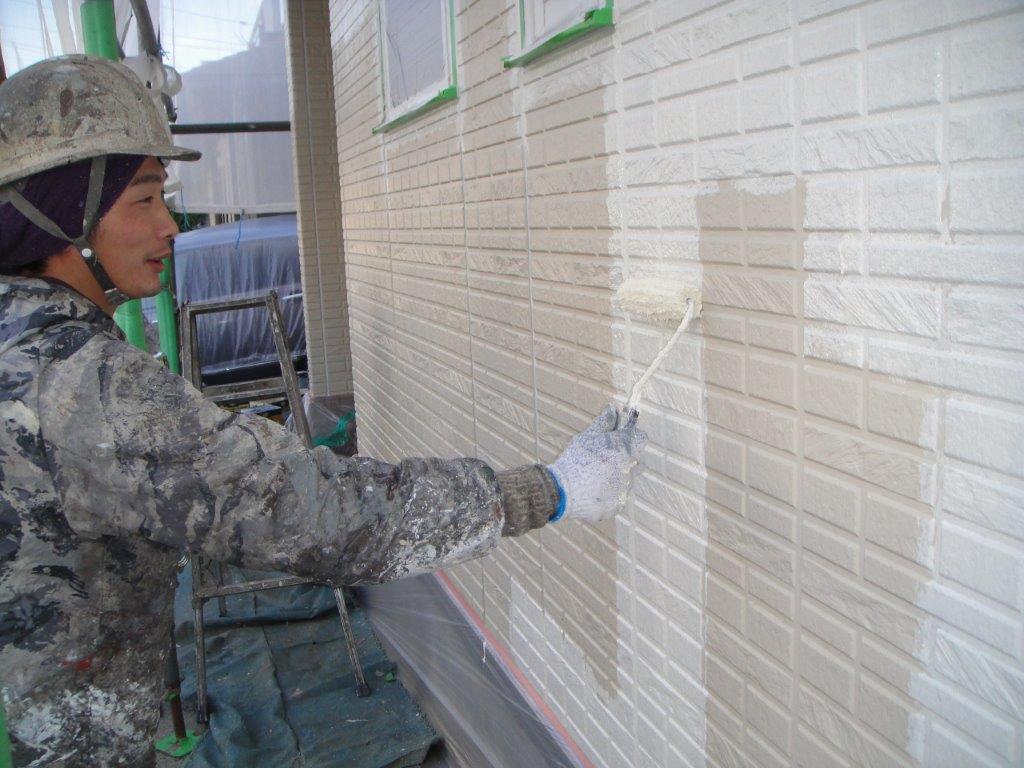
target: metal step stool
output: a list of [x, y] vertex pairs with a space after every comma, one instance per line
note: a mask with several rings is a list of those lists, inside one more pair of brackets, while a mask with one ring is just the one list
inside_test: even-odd
[[[260, 395], [283, 392], [287, 397], [295, 430], [307, 447], [312, 447], [312, 440], [305, 412], [303, 408], [299, 386], [284, 332], [284, 325], [277, 294], [273, 291], [263, 297], [182, 305], [180, 316], [183, 376], [203, 392], [196, 319], [198, 315], [239, 310], [266, 306], [282, 374], [279, 384], [276, 380], [261, 382]], [[301, 577], [286, 577], [224, 585], [221, 566], [192, 553], [192, 605], [195, 615], [196, 666], [197, 686], [197, 720], [204, 724], [208, 723], [203, 605], [208, 599], [217, 598], [221, 617], [227, 614], [225, 596], [306, 584], [323, 585], [323, 582]], [[356, 695], [366, 697], [370, 692], [354, 641], [343, 589], [340, 585], [326, 584], [333, 592], [346, 642], [347, 651], [356, 681]], [[216, 579], [216, 585], [207, 585], [204, 575], [211, 571]]]

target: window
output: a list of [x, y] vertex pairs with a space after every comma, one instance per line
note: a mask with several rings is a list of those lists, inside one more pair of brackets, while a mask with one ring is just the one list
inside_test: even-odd
[[506, 67], [521, 66], [543, 55], [554, 48], [598, 28], [613, 26], [613, 0], [520, 0], [520, 25], [522, 52], [517, 56], [507, 58], [504, 62]]
[[454, 56], [454, 17], [451, 0], [379, 0], [379, 19], [385, 122], [374, 129], [375, 133], [389, 130], [414, 118], [437, 105], [457, 98], [457, 87]]

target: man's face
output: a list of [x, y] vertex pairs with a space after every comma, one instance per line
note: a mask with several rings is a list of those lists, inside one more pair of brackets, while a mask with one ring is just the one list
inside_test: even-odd
[[163, 200], [163, 189], [166, 173], [160, 162], [154, 157], [147, 157], [125, 190], [95, 228], [91, 241], [101, 263], [116, 286], [132, 299], [157, 295], [161, 289], [159, 275], [163, 267], [163, 259], [171, 255], [171, 241], [179, 231]]

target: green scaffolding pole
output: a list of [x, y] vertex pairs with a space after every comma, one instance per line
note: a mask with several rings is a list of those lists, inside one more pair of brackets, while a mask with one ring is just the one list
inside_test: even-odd
[[85, 53], [112, 60], [119, 60], [120, 56], [119, 47], [116, 34], [116, 27], [113, 0], [83, 0], [81, 4], [81, 17], [84, 41]]
[[2, 694], [0, 694], [0, 768], [13, 768], [13, 763], [9, 738], [6, 723], [6, 719]]
[[[85, 53], [91, 55], [119, 61], [120, 53], [117, 37], [113, 0], [83, 0], [81, 7], [81, 16]], [[114, 319], [125, 335], [128, 342], [134, 346], [143, 349], [147, 349], [141, 306], [139, 300], [130, 300], [116, 309]]]
[[157, 323], [160, 345], [167, 365], [170, 371], [176, 374], [181, 374], [177, 328], [177, 323], [174, 300], [170, 287], [173, 276], [173, 257], [164, 260], [164, 268], [160, 275], [162, 289], [156, 298]]

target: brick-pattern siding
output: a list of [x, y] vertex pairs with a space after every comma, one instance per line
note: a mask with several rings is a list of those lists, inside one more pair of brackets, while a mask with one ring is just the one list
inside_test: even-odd
[[382, 119], [375, 1], [330, 0], [330, 16], [355, 387], [363, 452], [392, 459], [411, 454], [477, 455], [500, 466], [550, 458], [612, 396], [622, 396], [666, 337], [661, 330], [623, 319], [610, 302], [623, 276], [663, 272], [689, 276], [702, 287], [706, 313], [652, 382], [641, 422], [653, 438], [629, 513], [595, 527], [566, 522], [504, 545], [499, 553], [451, 574], [595, 763], [610, 766], [1014, 766], [1024, 762], [1024, 6], [1011, 0], [960, 2], [806, 0], [617, 2], [615, 31], [584, 39], [522, 69], [502, 70], [501, 57], [518, 51], [518, 11], [512, 0], [455, 1], [460, 100], [379, 137], [370, 132]]
[[298, 230], [310, 388], [316, 397], [349, 394], [353, 391], [343, 250], [333, 72], [327, 3], [289, 0], [287, 4], [287, 48]]

